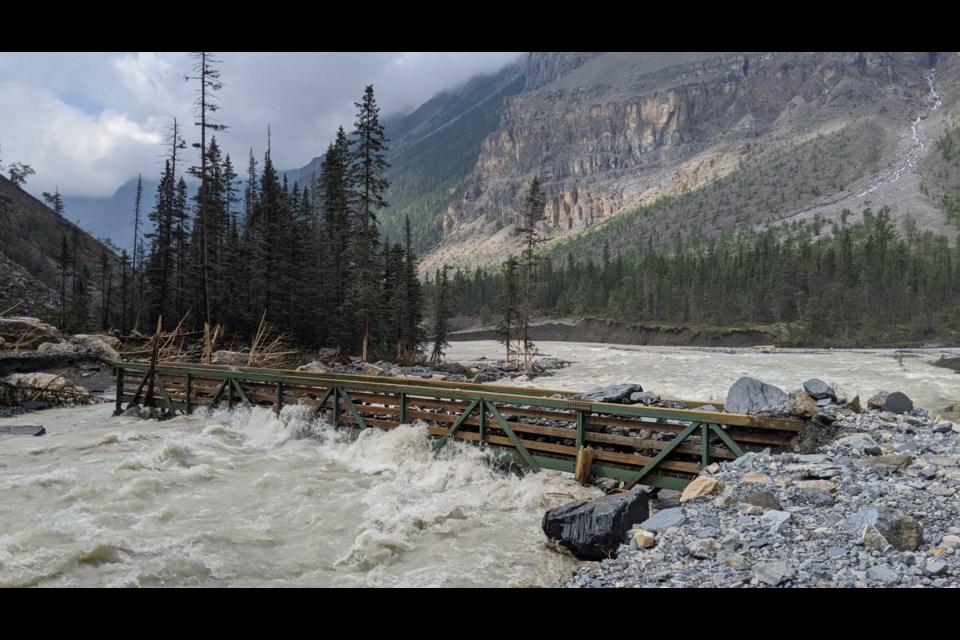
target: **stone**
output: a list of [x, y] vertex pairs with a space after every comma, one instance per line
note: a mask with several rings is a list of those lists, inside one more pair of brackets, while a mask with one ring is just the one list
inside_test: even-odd
[[222, 364], [238, 366], [246, 366], [249, 360], [249, 354], [242, 353], [228, 350], [219, 350], [212, 353], [211, 358], [211, 364]]
[[714, 478], [700, 475], [696, 478], [685, 487], [680, 498], [680, 503], [684, 504], [696, 498], [710, 495], [721, 492], [724, 485]]
[[860, 413], [862, 409], [859, 394], [845, 404], [846, 408], [856, 413]]
[[773, 484], [773, 480], [767, 475], [756, 472], [747, 472], [741, 479], [742, 483], [771, 484]]
[[809, 394], [804, 391], [796, 391], [789, 399], [784, 409], [786, 413], [799, 417], [806, 418], [812, 418], [818, 414], [818, 408], [816, 400]]
[[960, 373], [960, 355], [955, 355], [957, 356], [941, 354], [940, 358], [932, 363], [935, 366], [949, 368]]
[[867, 400], [867, 405], [868, 409], [881, 410], [888, 396], [888, 392], [881, 391], [876, 394]]
[[108, 336], [81, 334], [76, 334], [69, 337], [70, 342], [81, 346], [85, 348], [92, 354], [102, 361], [112, 363], [119, 362], [122, 358], [113, 345], [108, 341], [115, 341], [116, 337]]
[[739, 501], [749, 504], [764, 508], [765, 509], [782, 510], [782, 505], [771, 491], [765, 490], [756, 490], [748, 493], [741, 497]]
[[634, 530], [634, 539], [638, 548], [649, 548], [655, 545], [655, 535], [653, 532], [642, 529]]
[[906, 440], [908, 441], [901, 442], [894, 445], [894, 450], [899, 453], [910, 451], [911, 452], [915, 452], [919, 450], [919, 445], [913, 440]]
[[903, 453], [897, 453], [871, 457], [864, 459], [864, 463], [869, 464], [884, 464], [894, 466], [902, 470], [908, 467], [913, 462], [913, 458], [909, 454]]
[[764, 511], [761, 517], [762, 521], [770, 525], [769, 530], [770, 533], [778, 533], [781, 527], [791, 518], [791, 514], [785, 511], [769, 509]]
[[783, 411], [789, 398], [785, 392], [780, 388], [750, 377], [742, 377], [729, 388], [724, 406], [726, 412], [746, 414], [757, 413], [778, 413]]
[[855, 451], [866, 453], [869, 451], [881, 451], [880, 446], [871, 436], [865, 433], [855, 433], [840, 438], [834, 442], [835, 446], [844, 446], [849, 447]]
[[638, 403], [646, 405], [652, 405], [660, 401], [660, 395], [649, 391], [633, 393], [629, 396], [630, 402], [636, 404]]
[[318, 360], [315, 360], [300, 366], [295, 370], [300, 371], [315, 372], [324, 373], [328, 371], [327, 367], [323, 363]]
[[678, 527], [684, 524], [687, 519], [682, 508], [677, 507], [660, 510], [649, 518], [640, 524], [642, 529], [657, 532], [665, 530], [672, 527]]
[[846, 548], [833, 546], [835, 547], [829, 547], [826, 551], [828, 557], [832, 559], [837, 559], [846, 555], [848, 551]]
[[896, 584], [902, 579], [898, 573], [887, 567], [878, 565], [866, 569], [866, 575], [869, 579], [887, 584]]
[[715, 474], [719, 472], [721, 468], [718, 463], [712, 463], [703, 469], [711, 474]]
[[941, 542], [952, 546], [960, 546], [960, 536], [951, 534], [950, 535], [946, 535], [942, 538]]
[[828, 506], [834, 504], [835, 499], [831, 493], [817, 488], [801, 488], [798, 492], [798, 501], [808, 505], [819, 506]]
[[721, 549], [720, 543], [714, 539], [710, 538], [706, 538], [697, 540], [687, 544], [685, 548], [690, 555], [699, 559], [709, 559], [715, 557]]
[[910, 516], [898, 510], [888, 507], [867, 507], [848, 517], [845, 521], [844, 527], [848, 532], [863, 535], [864, 528], [868, 525], [872, 526], [888, 544], [901, 551], [915, 551], [919, 546], [922, 539], [922, 530], [918, 521]]
[[864, 525], [860, 533], [860, 539], [869, 547], [882, 552], [887, 550], [891, 546], [874, 525], [868, 523]]
[[598, 387], [589, 390], [578, 395], [577, 398], [585, 401], [594, 402], [622, 403], [634, 393], [642, 392], [643, 390], [639, 384], [619, 384], [613, 385]]
[[914, 407], [913, 403], [908, 396], [901, 392], [896, 391], [886, 396], [880, 410], [898, 414], [905, 414], [911, 411]]
[[65, 356], [78, 354], [78, 349], [76, 344], [68, 343], [59, 343], [44, 342], [38, 346], [36, 350], [39, 353], [64, 355]]
[[792, 576], [794, 572], [789, 563], [785, 561], [776, 561], [765, 563], [756, 563], [751, 568], [751, 573], [758, 581], [771, 586], [777, 586]]
[[44, 426], [26, 425], [0, 425], [0, 434], [38, 436], [45, 435], [46, 431]]
[[41, 344], [46, 342], [53, 343], [63, 342], [63, 336], [59, 329], [36, 318], [24, 316], [15, 316], [13, 317], [0, 317], [0, 338], [4, 339], [7, 348], [34, 349]]
[[71, 395], [81, 400], [89, 398], [90, 393], [87, 389], [80, 387], [63, 377], [55, 374], [41, 373], [11, 373], [2, 380], [11, 386], [36, 390], [40, 390]]
[[607, 495], [592, 501], [577, 501], [548, 510], [543, 516], [542, 528], [549, 539], [557, 541], [581, 560], [600, 560], [615, 556], [618, 548], [629, 532], [634, 526], [648, 519], [649, 511], [647, 492], [639, 486], [627, 492]]
[[930, 558], [932, 559], [928, 559], [924, 567], [924, 572], [929, 575], [940, 575], [946, 572], [948, 564], [941, 560]]
[[937, 433], [947, 433], [953, 430], [954, 424], [950, 421], [939, 421], [933, 425], [932, 430]]
[[817, 378], [813, 378], [804, 382], [803, 385], [804, 389], [809, 395], [815, 399], [829, 399], [832, 401], [837, 401], [837, 396], [833, 389], [823, 381]]
[[833, 492], [837, 489], [836, 484], [827, 480], [799, 480], [794, 485], [800, 489], [815, 489], [827, 492]]

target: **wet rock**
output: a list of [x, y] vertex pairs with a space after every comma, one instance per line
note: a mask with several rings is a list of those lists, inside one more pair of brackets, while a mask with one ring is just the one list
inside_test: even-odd
[[792, 576], [794, 572], [789, 563], [785, 561], [777, 561], [765, 563], [757, 563], [752, 566], [751, 571], [754, 578], [761, 582], [770, 586], [777, 586]]
[[780, 388], [750, 377], [742, 377], [729, 389], [725, 403], [725, 411], [732, 413], [754, 414], [761, 413], [778, 413], [783, 411], [789, 398], [785, 392]]
[[941, 355], [939, 359], [931, 364], [935, 366], [947, 368], [960, 372], [960, 355], [955, 356]]
[[812, 418], [818, 414], [818, 407], [815, 399], [805, 391], [798, 391], [791, 395], [785, 406], [785, 412], [791, 415], [804, 418]]
[[614, 556], [631, 528], [647, 519], [649, 511], [648, 494], [639, 486], [630, 491], [601, 497], [592, 501], [577, 501], [548, 510], [543, 517], [542, 528], [549, 539], [557, 541], [583, 560], [600, 560]]
[[899, 414], [905, 414], [913, 410], [914, 406], [910, 398], [901, 392], [895, 391], [887, 396], [881, 406], [881, 410]]
[[640, 524], [641, 528], [645, 530], [656, 532], [662, 531], [674, 527], [678, 527], [684, 524], [687, 520], [683, 509], [679, 507], [674, 507], [661, 510]]
[[836, 402], [837, 397], [833, 389], [823, 381], [817, 378], [813, 378], [804, 382], [803, 386], [806, 392], [812, 397], [817, 400], [824, 399], [828, 399], [833, 402]]
[[595, 402], [623, 403], [629, 399], [632, 394], [644, 391], [639, 384], [618, 384], [606, 386], [597, 387], [578, 395], [577, 398], [586, 401]]
[[44, 426], [30, 425], [0, 425], [0, 434], [38, 436], [45, 435], [46, 431]]
[[649, 391], [643, 391], [645, 392], [632, 393], [630, 396], [630, 402], [636, 404], [653, 405], [660, 401], [660, 395]]
[[723, 485], [717, 479], [707, 476], [698, 476], [685, 487], [680, 498], [680, 503], [683, 504], [700, 497], [707, 496], [722, 491]]
[[868, 399], [867, 403], [868, 409], [881, 410], [888, 396], [888, 392], [881, 391], [876, 394]]
[[782, 510], [782, 505], [773, 493], [767, 490], [759, 490], [747, 493], [740, 498], [741, 502], [764, 508], [765, 509]]

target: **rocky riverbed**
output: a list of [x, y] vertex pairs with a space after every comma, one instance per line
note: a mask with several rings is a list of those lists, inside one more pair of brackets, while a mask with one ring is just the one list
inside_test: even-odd
[[752, 452], [737, 459], [708, 467], [683, 493], [665, 490], [650, 495], [650, 518], [632, 528], [613, 558], [580, 564], [564, 588], [638, 587], [723, 588], [770, 587], [960, 587], [960, 424], [918, 408], [902, 414], [870, 408], [833, 422], [833, 439], [809, 454]]

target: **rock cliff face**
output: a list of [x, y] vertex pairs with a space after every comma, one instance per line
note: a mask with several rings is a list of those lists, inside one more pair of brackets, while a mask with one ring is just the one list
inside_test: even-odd
[[663, 196], [694, 189], [731, 172], [746, 153], [762, 153], [777, 146], [786, 147], [818, 134], [869, 121], [880, 133], [873, 156], [849, 161], [873, 163], [862, 172], [864, 185], [892, 159], [898, 139], [904, 136], [910, 123], [928, 108], [930, 89], [926, 75], [934, 62], [948, 73], [940, 83], [952, 87], [957, 65], [954, 54], [904, 53], [546, 53], [529, 55], [525, 91], [505, 100], [499, 128], [484, 140], [478, 161], [462, 199], [450, 205], [443, 218], [444, 242], [424, 263], [428, 270], [456, 255], [466, 266], [502, 260], [512, 247], [510, 239], [496, 238], [497, 231], [513, 224], [532, 176], [539, 175], [546, 195], [545, 234], [552, 236], [574, 233]]

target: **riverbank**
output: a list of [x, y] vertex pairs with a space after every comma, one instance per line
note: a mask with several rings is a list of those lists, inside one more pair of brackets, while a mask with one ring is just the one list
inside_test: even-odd
[[[669, 325], [654, 323], [630, 324], [602, 318], [584, 317], [585, 318], [541, 320], [530, 325], [530, 338], [535, 342], [559, 341], [635, 345], [703, 347], [728, 347], [732, 348], [797, 345], [797, 340], [792, 335], [790, 325], [759, 325], [752, 327], [719, 328], [696, 325]], [[814, 348], [958, 348], [960, 344], [957, 340], [948, 338], [921, 342], [897, 339], [892, 335], [890, 341], [876, 344], [837, 344], [826, 347], [808, 346]], [[478, 326], [450, 333], [448, 341], [498, 340], [495, 328]]]

